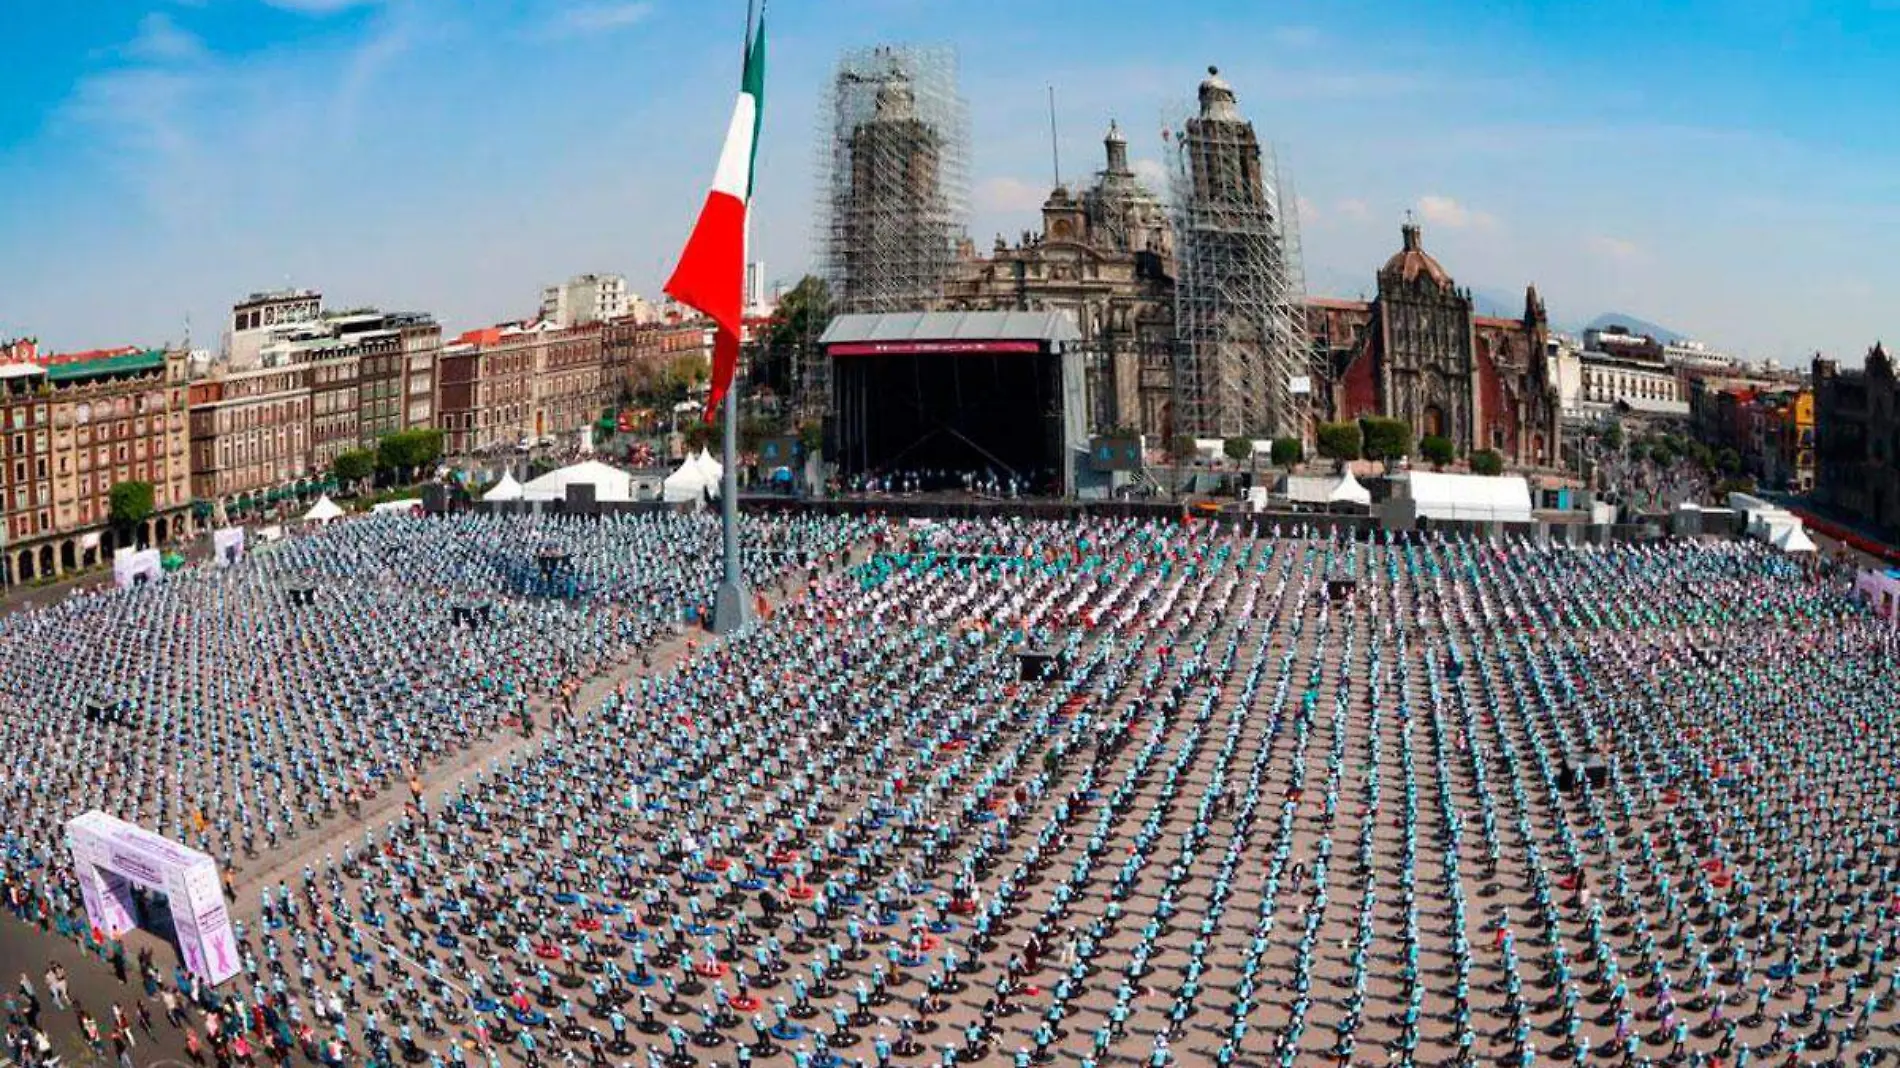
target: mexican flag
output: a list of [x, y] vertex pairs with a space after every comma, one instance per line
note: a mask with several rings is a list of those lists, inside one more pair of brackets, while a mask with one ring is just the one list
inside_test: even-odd
[[707, 315], [716, 325], [713, 377], [706, 412], [709, 419], [717, 412], [736, 369], [743, 312], [747, 220], [763, 106], [765, 34], [762, 16], [754, 38], [747, 46], [740, 93], [731, 118], [711, 190], [677, 266], [664, 288], [667, 294]]

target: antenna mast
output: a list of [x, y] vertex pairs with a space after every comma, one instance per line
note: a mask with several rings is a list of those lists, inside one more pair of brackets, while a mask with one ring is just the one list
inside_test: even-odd
[[1052, 159], [1055, 185], [1059, 187], [1062, 183], [1060, 169], [1059, 146], [1057, 131], [1056, 105], [1054, 88], [1051, 84], [1048, 89]]

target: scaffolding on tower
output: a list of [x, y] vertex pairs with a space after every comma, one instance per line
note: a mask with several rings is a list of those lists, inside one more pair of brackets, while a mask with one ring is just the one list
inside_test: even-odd
[[1252, 125], [1235, 111], [1232, 91], [1212, 71], [1201, 89], [1201, 114], [1164, 133], [1169, 154], [1177, 255], [1176, 324], [1178, 341], [1174, 380], [1175, 433], [1203, 437], [1305, 436], [1313, 373], [1306, 336], [1297, 200], [1269, 145], [1258, 140]]
[[970, 132], [967, 103], [959, 94], [956, 53], [947, 47], [879, 46], [848, 51], [841, 57], [818, 120], [816, 233], [813, 247], [820, 250], [820, 272], [829, 285], [834, 313], [917, 311], [937, 306], [965, 234], [968, 206]]

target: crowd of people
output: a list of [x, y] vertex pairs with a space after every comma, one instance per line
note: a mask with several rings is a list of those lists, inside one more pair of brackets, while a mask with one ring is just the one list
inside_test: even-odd
[[[749, 523], [754, 583], [799, 588], [756, 627], [620, 678], [607, 695], [321, 853], [278, 840], [292, 867], [243, 886], [236, 906], [243, 970], [217, 989], [140, 960], [138, 977], [205, 1058], [227, 1063], [602, 1065], [987, 1063], [1172, 1064], [1877, 1064], [1892, 1059], [1900, 920], [1895, 633], [1833, 582], [1747, 542], [1686, 542], [1573, 549], [1442, 535], [1354, 541], [1142, 520], [992, 520], [900, 526], [827, 518]], [[521, 547], [551, 535], [545, 521], [458, 518], [353, 523], [239, 567], [0, 622], [9, 708], [16, 757], [7, 826], [27, 828], [6, 871], [18, 915], [90, 939], [48, 829], [94, 805], [243, 860], [257, 835], [330, 819], [324, 797], [384, 768], [432, 766], [466, 735], [500, 729], [550, 659], [598, 675], [684, 616], [714, 577], [713, 526], [689, 519], [560, 526], [585, 593], [571, 601], [507, 598], [490, 632], [455, 632], [441, 603], [504, 587]], [[169, 727], [115, 741], [74, 712], [96, 678], [114, 679]], [[271, 591], [309, 574], [324, 576], [317, 606], [289, 612]], [[224, 771], [190, 763], [206, 740], [225, 748]]]
[[1011, 499], [1027, 496], [1044, 496], [1062, 493], [1062, 483], [1053, 469], [1021, 471], [985, 467], [981, 469], [925, 468], [900, 468], [845, 475], [831, 487], [834, 493], [879, 496], [914, 496], [922, 494], [949, 493]]

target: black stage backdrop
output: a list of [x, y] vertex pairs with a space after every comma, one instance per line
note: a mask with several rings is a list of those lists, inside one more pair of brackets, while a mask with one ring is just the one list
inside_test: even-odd
[[1000, 477], [1013, 473], [1025, 477], [1041, 470], [1061, 468], [1060, 360], [1052, 354], [925, 353], [837, 357], [833, 361], [836, 458], [846, 474], [915, 470], [993, 471]]

